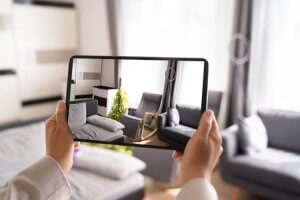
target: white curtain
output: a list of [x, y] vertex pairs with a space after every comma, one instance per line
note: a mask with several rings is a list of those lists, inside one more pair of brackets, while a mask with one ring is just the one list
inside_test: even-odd
[[138, 105], [144, 92], [159, 94], [163, 94], [164, 78], [164, 73], [167, 67], [168, 61], [144, 60], [120, 60], [119, 64], [121, 71], [122, 84], [122, 88], [126, 91], [128, 99], [128, 106], [131, 107], [136, 108]]
[[256, 106], [255, 108], [271, 108], [289, 110], [295, 110], [300, 111], [300, 81], [299, 77], [300, 71], [300, 61], [299, 57], [300, 47], [300, 17], [299, 13], [300, 7], [300, 1], [296, 0], [274, 0], [270, 1], [266, 0], [254, 0], [253, 42], [251, 56], [251, 76], [252, 90], [255, 95], [254, 102]]
[[194, 106], [201, 107], [202, 96], [202, 92], [204, 64], [203, 62], [185, 61], [183, 62], [179, 62], [178, 65], [178, 69], [179, 71], [176, 83], [175, 92], [176, 96], [175, 97], [175, 102], [178, 104], [192, 105]]
[[[124, 1], [118, 0], [116, 3], [117, 24], [118, 36], [117, 35], [119, 55], [132, 56], [160, 56], [195, 57], [202, 57], [208, 59], [210, 67], [209, 89], [225, 91], [227, 87], [229, 56], [229, 42], [232, 28], [234, 0], [162, 0], [136, 0]], [[190, 85], [184, 80], [188, 80], [189, 76], [198, 73], [197, 69], [191, 68], [184, 69], [183, 84], [190, 88], [184, 90], [186, 99], [193, 99], [194, 91], [201, 92], [199, 89], [202, 85]], [[162, 77], [163, 71], [153, 69], [152, 75], [156, 77]], [[178, 100], [183, 100], [181, 96]], [[198, 77], [189, 77], [193, 79]]]

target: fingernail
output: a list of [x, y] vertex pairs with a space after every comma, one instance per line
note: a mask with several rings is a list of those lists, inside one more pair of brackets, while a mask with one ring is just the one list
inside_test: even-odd
[[62, 101], [58, 101], [56, 107], [56, 111], [58, 111], [61, 107], [63, 103]]
[[214, 112], [212, 110], [208, 110], [206, 113], [207, 118], [209, 122], [212, 122], [214, 119]]

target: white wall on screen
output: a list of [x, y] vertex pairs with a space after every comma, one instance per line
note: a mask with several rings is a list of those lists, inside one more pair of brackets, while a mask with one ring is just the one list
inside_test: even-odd
[[83, 80], [82, 78], [82, 74], [85, 72], [90, 72], [101, 73], [101, 69], [102, 61], [101, 59], [76, 59], [76, 64], [77, 65], [73, 66], [73, 70], [76, 72], [76, 76], [75, 83], [76, 81], [75, 88], [75, 95], [81, 95], [92, 94], [93, 88], [93, 86], [97, 86], [100, 85], [100, 79], [98, 80]]
[[104, 86], [115, 88], [115, 60], [111, 59], [103, 59], [102, 66], [102, 68], [101, 73], [102, 71], [101, 78], [101, 85]]

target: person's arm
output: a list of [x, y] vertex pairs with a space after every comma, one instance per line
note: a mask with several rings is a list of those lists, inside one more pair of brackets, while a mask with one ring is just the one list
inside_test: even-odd
[[67, 115], [67, 110], [63, 101], [59, 101], [57, 105], [56, 113], [49, 118], [46, 123], [46, 149], [47, 155], [37, 162], [21, 172], [10, 180], [6, 187], [0, 190], [0, 199], [3, 200], [44, 200], [69, 199], [71, 195], [71, 190], [66, 178], [65, 175], [71, 168], [73, 163], [73, 154], [74, 148], [80, 144], [73, 141], [70, 130], [68, 126], [66, 117]]
[[70, 198], [71, 192], [70, 187], [62, 170], [58, 164], [51, 156], [48, 155], [43, 158], [31, 166], [21, 172], [11, 179], [6, 187], [0, 190], [0, 199], [7, 200], [20, 200], [39, 200], [43, 199], [47, 200], [68, 199]]
[[185, 149], [184, 154], [180, 152], [174, 152], [173, 157], [175, 159], [182, 157], [180, 176], [181, 190], [177, 197], [177, 200], [190, 200], [194, 199], [213, 200], [218, 200], [217, 194], [214, 188], [210, 183], [211, 175], [216, 164], [223, 150], [221, 145], [222, 141], [221, 136], [219, 132], [218, 127], [216, 120], [212, 111], [207, 111], [202, 115], [197, 131], [189, 141]]

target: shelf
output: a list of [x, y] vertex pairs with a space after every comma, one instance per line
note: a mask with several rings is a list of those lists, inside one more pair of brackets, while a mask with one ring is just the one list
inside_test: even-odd
[[73, 2], [69, 1], [51, 1], [47, 0], [49, 1], [43, 0], [14, 0], [14, 3], [23, 4], [37, 5], [42, 6], [60, 7], [65, 8], [74, 8], [75, 6]]
[[0, 76], [12, 75], [16, 75], [16, 71], [14, 70], [10, 70], [2, 69], [4, 70], [0, 70]]

